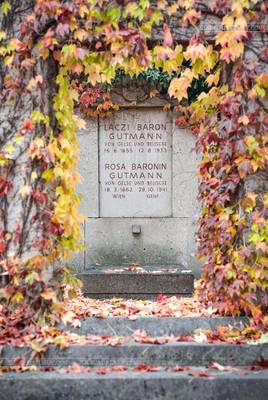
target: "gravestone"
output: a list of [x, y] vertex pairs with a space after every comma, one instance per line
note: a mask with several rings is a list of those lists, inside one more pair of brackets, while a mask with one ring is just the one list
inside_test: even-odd
[[[123, 107], [110, 118], [100, 119], [88, 119], [86, 129], [78, 133], [78, 137], [81, 148], [79, 168], [83, 181], [78, 190], [83, 196], [81, 211], [87, 217], [84, 226], [84, 237], [85, 251], [74, 256], [73, 265], [79, 274], [98, 273], [104, 268], [118, 272], [123, 271], [129, 274], [136, 268], [141, 277], [136, 278], [136, 293], [139, 293], [139, 286], [146, 281], [145, 274], [152, 272], [156, 277], [159, 272], [173, 272], [169, 290], [172, 294], [172, 283], [177, 272], [193, 270], [198, 276], [200, 269], [199, 264], [195, 257], [195, 240], [194, 236], [199, 209], [196, 201], [197, 191], [197, 158], [193, 150], [195, 139], [190, 132], [175, 125], [172, 112], [163, 111], [162, 106], [144, 105], [137, 107]], [[95, 285], [99, 286], [103, 284], [103, 277], [97, 275]], [[110, 275], [110, 292], [115, 283]], [[152, 290], [155, 291], [155, 285], [152, 281]]]
[[126, 217], [135, 218], [170, 217], [172, 213], [172, 135], [172, 123], [170, 118], [167, 114], [153, 111], [148, 112], [133, 110], [127, 110], [116, 115], [111, 119], [101, 121], [99, 125], [100, 141], [99, 161], [100, 169], [100, 217]]

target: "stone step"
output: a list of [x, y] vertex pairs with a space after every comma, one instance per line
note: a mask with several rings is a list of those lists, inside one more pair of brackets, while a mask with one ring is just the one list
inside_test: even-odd
[[79, 373], [74, 374], [51, 372], [26, 372], [22, 374], [10, 373], [0, 375], [0, 400], [18, 400], [27, 400], [31, 399], [46, 400], [124, 400], [128, 399], [133, 400], [231, 400], [263, 400], [267, 398], [268, 388], [268, 371], [249, 372], [245, 375], [233, 372], [207, 371], [209, 376], [194, 376], [200, 373], [200, 369], [192, 369], [193, 376], [186, 372], [169, 372], [165, 371], [140, 373], [131, 371], [115, 372], [105, 375]]
[[192, 295], [194, 288], [194, 276], [191, 270], [186, 269], [179, 265], [164, 265], [136, 266], [131, 265], [127, 266], [93, 266], [82, 273], [77, 275], [83, 283], [83, 290], [84, 294], [91, 297], [104, 298], [108, 298], [118, 296], [122, 297], [141, 298], [149, 298], [159, 294], [187, 296]]
[[[222, 365], [243, 366], [254, 364], [262, 359], [268, 359], [268, 345], [262, 345], [237, 344], [217, 343], [175, 342], [164, 344], [143, 344], [132, 341], [128, 341], [121, 345], [114, 346], [110, 345], [95, 345], [89, 344], [77, 345], [71, 345], [63, 350], [55, 346], [50, 346], [43, 359], [32, 361], [37, 365], [59, 367], [66, 367], [75, 362], [80, 365], [92, 367], [109, 367], [119, 365], [124, 365], [131, 367], [142, 363], [166, 367], [173, 367], [177, 365], [188, 366], [205, 366], [213, 364], [215, 362]], [[15, 357], [24, 357], [27, 362], [31, 356], [29, 348], [16, 348], [9, 346], [5, 346], [0, 356], [0, 365], [11, 366]]]
[[93, 318], [89, 317], [80, 319], [81, 326], [75, 328], [71, 326], [59, 325], [64, 330], [71, 331], [78, 334], [85, 335], [104, 335], [102, 334], [111, 335], [126, 336], [131, 334], [136, 330], [145, 330], [148, 335], [157, 336], [173, 335], [176, 336], [182, 335], [193, 332], [197, 329], [207, 329], [214, 330], [220, 326], [230, 326], [240, 328], [246, 325], [249, 321], [247, 317], [242, 317], [238, 318], [213, 316], [209, 317], [201, 316], [196, 317], [138, 317], [134, 320], [124, 317]]

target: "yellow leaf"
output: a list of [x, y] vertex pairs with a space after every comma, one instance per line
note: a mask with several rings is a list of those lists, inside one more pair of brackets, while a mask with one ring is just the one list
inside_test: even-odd
[[210, 86], [215, 85], [217, 85], [219, 81], [220, 73], [220, 71], [218, 71], [214, 74], [209, 75], [206, 79], [206, 81]]
[[134, 14], [138, 7], [138, 5], [134, 2], [130, 2], [125, 6], [124, 7], [124, 16], [126, 17], [130, 15], [133, 15], [133, 12]]
[[177, 5], [176, 3], [172, 5], [167, 8], [167, 12], [169, 16], [170, 16], [175, 13], [177, 12], [179, 5], [178, 7], [178, 3]]
[[41, 138], [36, 138], [34, 141], [35, 145], [38, 147], [44, 147], [44, 140]]
[[88, 81], [94, 86], [96, 83], [101, 82], [101, 65], [94, 63], [92, 64], [90, 64], [85, 67], [85, 72], [88, 76]]
[[0, 31], [0, 41], [6, 39], [6, 32], [4, 31]]
[[51, 300], [56, 303], [58, 301], [57, 298], [55, 291], [51, 289], [47, 289], [41, 293], [41, 297], [45, 299], [46, 300]]
[[190, 86], [192, 80], [187, 77], [188, 76], [183, 76], [179, 78], [175, 78], [171, 81], [168, 92], [170, 97], [174, 97], [178, 99], [178, 101], [182, 100], [184, 98], [188, 98], [187, 90]]
[[24, 299], [24, 297], [22, 293], [20, 292], [16, 292], [16, 294], [11, 298], [11, 302], [15, 304], [17, 304], [23, 301]]
[[243, 16], [239, 16], [241, 17], [237, 17], [235, 21], [234, 26], [236, 29], [239, 28], [241, 29], [246, 28], [247, 24], [246, 18]]
[[85, 120], [81, 118], [76, 115], [74, 115], [73, 118], [76, 124], [78, 129], [81, 130], [86, 128], [86, 122]]
[[232, 14], [233, 16], [238, 17], [242, 15], [243, 15], [243, 8], [241, 2], [241, 0], [237, 0], [239, 1], [233, 1], [232, 4]]
[[268, 88], [268, 73], [262, 73], [257, 79], [257, 81], [259, 84], [260, 85], [264, 87], [264, 88]]
[[31, 180], [34, 181], [36, 180], [38, 175], [37, 175], [36, 171], [33, 171], [31, 174]]
[[83, 42], [88, 36], [88, 35], [87, 31], [81, 28], [79, 29], [77, 29], [74, 33], [74, 38], [80, 40], [78, 41]]
[[9, 56], [6, 56], [4, 59], [4, 61], [5, 65], [10, 66], [12, 63], [14, 59], [14, 54], [13, 54]]
[[257, 194], [252, 192], [248, 192], [241, 201], [241, 205], [245, 210], [247, 212], [251, 212], [254, 208], [256, 204], [256, 202]]
[[150, 98], [154, 97], [159, 93], [158, 90], [154, 89], [155, 90], [151, 90], [150, 93]]
[[238, 118], [238, 122], [239, 124], [243, 124], [244, 126], [248, 125], [249, 122], [249, 118], [245, 115], [243, 115]]
[[225, 15], [222, 20], [222, 25], [226, 27], [228, 30], [233, 27], [234, 22], [234, 18], [230, 15]]

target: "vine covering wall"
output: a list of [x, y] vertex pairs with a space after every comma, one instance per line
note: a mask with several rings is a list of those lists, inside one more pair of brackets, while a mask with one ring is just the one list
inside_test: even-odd
[[[109, 91], [119, 71], [131, 77], [157, 70], [170, 77], [168, 94], [179, 102], [175, 109], [178, 114], [177, 125], [189, 124], [196, 137], [196, 149], [201, 152], [199, 197], [202, 207], [198, 230], [199, 255], [204, 261], [201, 296], [204, 302], [210, 303], [222, 314], [238, 315], [242, 313], [252, 315], [256, 323], [267, 326], [268, 287], [267, 230], [267, 161], [268, 117], [265, 100], [268, 83], [268, 74], [264, 67], [268, 61], [267, 34], [265, 29], [266, 5], [264, 1], [253, 0], [214, 0], [210, 1], [184, 0], [173, 1], [85, 0], [61, 1], [6, 0], [1, 4], [0, 55], [2, 60], [0, 71], [1, 98], [0, 205], [0, 251], [2, 278], [0, 318], [11, 328], [18, 325], [23, 328], [32, 321], [43, 321], [47, 318], [59, 319], [63, 287], [67, 286], [72, 296], [78, 283], [65, 264], [71, 251], [80, 248], [80, 224], [82, 219], [77, 210], [80, 200], [74, 189], [79, 179], [76, 168], [79, 151], [75, 132], [84, 126], [84, 121], [74, 114], [75, 106], [80, 106], [91, 114], [106, 116], [118, 107], [110, 100]], [[194, 84], [202, 79], [206, 89], [190, 102], [189, 97]]]

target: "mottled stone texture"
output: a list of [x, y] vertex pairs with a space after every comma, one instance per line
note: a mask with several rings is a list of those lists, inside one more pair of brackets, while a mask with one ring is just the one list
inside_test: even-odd
[[254, 400], [265, 399], [268, 391], [268, 381], [266, 372], [252, 372], [244, 376], [227, 372], [212, 374], [215, 376], [210, 378], [198, 377], [199, 369], [192, 369], [198, 376], [190, 376], [185, 373], [158, 372], [140, 373], [127, 372], [123, 373], [119, 372], [103, 376], [95, 374], [62, 374], [50, 372], [40, 373], [9, 374], [5, 374], [0, 377], [1, 390], [0, 400], [17, 400], [19, 395], [20, 400], [38, 399], [43, 400], [115, 400], [190, 400], [225, 400], [229, 399], [242, 400]]
[[[84, 227], [85, 254], [76, 255], [73, 263], [79, 273], [93, 265], [106, 264], [116, 265], [133, 263], [137, 262], [143, 264], [182, 264], [188, 268], [193, 268], [198, 275], [200, 269], [199, 264], [195, 257], [195, 234], [199, 208], [196, 200], [198, 181], [196, 173], [198, 160], [194, 150], [195, 138], [188, 130], [179, 128], [173, 123], [169, 123], [169, 129], [171, 151], [170, 158], [171, 181], [168, 187], [171, 197], [160, 197], [154, 201], [162, 202], [159, 212], [148, 199], [144, 198], [145, 205], [141, 204], [140, 196], [134, 196], [131, 204], [132, 218], [129, 213], [130, 206], [128, 202], [128, 218], [114, 217], [118, 214], [124, 215], [124, 200], [113, 201], [113, 207], [107, 204], [108, 198], [102, 195], [102, 185], [100, 168], [105, 168], [99, 157], [100, 144], [104, 139], [100, 137], [104, 132], [98, 126], [96, 121], [92, 120], [87, 123], [86, 130], [80, 133], [78, 137], [81, 145], [81, 157], [79, 163], [79, 168], [83, 181], [79, 188], [83, 196], [82, 210], [87, 217]], [[117, 119], [116, 113], [112, 120], [105, 121], [107, 127], [111, 123], [121, 123], [123, 115], [126, 124], [129, 118], [131, 125], [129, 133], [135, 132], [134, 125], [141, 120], [146, 121], [159, 120], [159, 114], [164, 114], [160, 119], [165, 119], [165, 113], [159, 106], [159, 99], [156, 99], [156, 107], [152, 107], [152, 102], [145, 107], [146, 103], [137, 108], [132, 107], [130, 111], [122, 108]], [[130, 153], [122, 159], [125, 164], [134, 162], [138, 162], [136, 156]], [[146, 217], [135, 217], [135, 210], [145, 210], [147, 213]], [[141, 234], [133, 234], [132, 225], [140, 226]], [[139, 97], [138, 91], [129, 92], [130, 98]], [[167, 161], [159, 154], [154, 162]], [[166, 218], [161, 216], [161, 211], [171, 214]], [[172, 122], [172, 112], [167, 117]], [[139, 163], [143, 159], [139, 155]], [[104, 209], [106, 204], [109, 212]]]
[[[268, 353], [268, 346], [260, 345], [209, 344], [203, 343], [173, 342], [164, 345], [154, 344], [142, 344], [130, 341], [125, 344], [116, 346], [102, 345], [71, 345], [64, 350], [56, 346], [50, 346], [44, 358], [30, 361], [32, 365], [63, 367], [67, 367], [73, 363], [77, 363], [82, 366], [99, 367], [104, 367], [120, 365], [124, 365], [128, 367], [134, 367], [142, 363], [149, 365], [155, 365], [165, 367], [175, 367], [176, 365], [201, 367], [218, 363], [225, 366], [247, 366], [255, 364], [262, 359], [267, 359]], [[12, 365], [14, 358], [20, 356], [24, 357], [27, 362], [31, 357], [27, 348], [15, 348], [11, 346], [5, 346], [0, 358], [1, 364], [7, 366]]]
[[242, 325], [246, 325], [249, 321], [247, 317], [208, 317], [201, 316], [199, 317], [161, 317], [160, 319], [154, 316], [139, 317], [133, 320], [127, 317], [114, 317], [101, 318], [87, 317], [80, 319], [81, 325], [80, 327], [75, 327], [63, 325], [59, 326], [64, 330], [66, 330], [83, 335], [85, 334], [102, 335], [104, 331], [107, 335], [113, 335], [115, 331], [120, 336], [128, 336], [130, 332], [133, 332], [137, 330], [145, 330], [149, 336], [168, 336], [172, 335], [176, 336], [188, 334], [195, 331], [197, 329], [206, 330], [204, 329], [214, 330], [220, 326], [230, 326], [237, 328]]
[[89, 296], [103, 295], [118, 296], [128, 296], [137, 295], [141, 297], [149, 295], [156, 295], [161, 293], [168, 295], [192, 295], [194, 288], [194, 277], [190, 270], [183, 270], [183, 268], [165, 267], [149, 267], [143, 268], [145, 273], [139, 273], [126, 270], [117, 272], [117, 269], [96, 267], [95, 269], [91, 268], [85, 273], [77, 276], [81, 278], [83, 285], [83, 292]]

